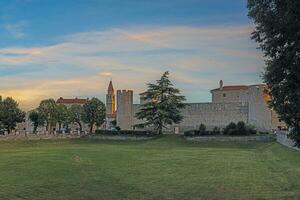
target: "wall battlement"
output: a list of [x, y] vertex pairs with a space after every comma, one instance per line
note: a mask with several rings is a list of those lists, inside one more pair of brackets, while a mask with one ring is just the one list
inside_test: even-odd
[[131, 90], [118, 90], [117, 93], [117, 119], [116, 117], [117, 122], [117, 126], [124, 130], [128, 130], [132, 129], [133, 110], [133, 91]]

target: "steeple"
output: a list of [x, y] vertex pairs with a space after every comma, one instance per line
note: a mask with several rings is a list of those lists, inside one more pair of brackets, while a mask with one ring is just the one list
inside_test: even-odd
[[114, 89], [113, 84], [111, 79], [110, 81], [107, 92], [109, 94], [113, 94], [114, 93]]
[[107, 92], [106, 99], [106, 112], [107, 114], [111, 114], [115, 113], [116, 105], [115, 94], [113, 85], [112, 80], [110, 80]]

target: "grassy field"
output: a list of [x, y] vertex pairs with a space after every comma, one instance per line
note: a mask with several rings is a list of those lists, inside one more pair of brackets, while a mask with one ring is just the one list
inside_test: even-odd
[[294, 151], [275, 143], [230, 144], [226, 143], [189, 143], [178, 137], [166, 136], [160, 138], [144, 141], [100, 141], [90, 139], [39, 141], [0, 142], [0, 199], [26, 199], [30, 200], [39, 199], [106, 199], [131, 199], [135, 200], [142, 199], [176, 199], [180, 200], [187, 199], [300, 199], [300, 152]]

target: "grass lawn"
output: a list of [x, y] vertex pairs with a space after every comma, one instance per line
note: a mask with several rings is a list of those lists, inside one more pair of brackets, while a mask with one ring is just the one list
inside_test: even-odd
[[180, 200], [187, 199], [300, 199], [300, 152], [292, 150], [275, 143], [255, 143], [247, 144], [225, 143], [188, 143], [179, 137], [171, 136], [165, 136], [160, 138], [144, 141], [110, 141], [86, 139], [35, 141], [20, 141], [0, 142], [0, 199], [26, 199], [30, 200], [39, 199], [73, 199], [130, 199], [134, 200], [145, 199], [176, 199]]

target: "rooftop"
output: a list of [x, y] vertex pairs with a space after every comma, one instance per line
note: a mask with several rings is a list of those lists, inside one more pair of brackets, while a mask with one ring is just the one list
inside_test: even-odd
[[87, 103], [88, 99], [89, 98], [85, 99], [77, 98], [78, 97], [71, 99], [65, 99], [62, 97], [60, 97], [56, 102], [56, 103], [61, 104], [83, 104]]

